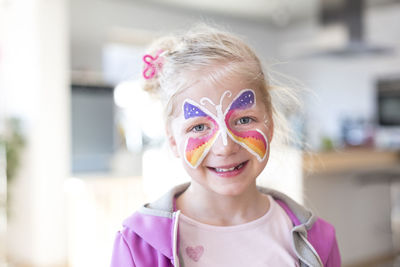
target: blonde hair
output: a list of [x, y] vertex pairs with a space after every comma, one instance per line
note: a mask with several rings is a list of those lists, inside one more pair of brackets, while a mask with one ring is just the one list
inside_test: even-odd
[[[248, 83], [256, 86], [261, 92], [266, 108], [272, 119], [274, 130], [274, 139], [279, 136], [281, 140], [289, 141], [289, 128], [284, 115], [279, 109], [287, 109], [286, 104], [282, 105], [270, 99], [277, 93], [271, 95], [271, 90], [279, 88], [270, 85], [264, 72], [261, 62], [253, 50], [240, 38], [226, 31], [200, 23], [186, 32], [162, 37], [151, 44], [146, 53], [150, 55], [161, 53], [162, 67], [158, 69], [152, 78], [143, 80], [143, 86], [144, 90], [158, 97], [164, 105], [167, 125], [174, 110], [174, 97], [197, 81], [213, 83], [218, 83], [222, 78], [234, 75], [245, 78]], [[287, 101], [288, 97], [295, 99], [289, 90], [279, 87], [280, 94], [276, 96], [277, 100]], [[199, 78], [192, 74], [198, 74]]]

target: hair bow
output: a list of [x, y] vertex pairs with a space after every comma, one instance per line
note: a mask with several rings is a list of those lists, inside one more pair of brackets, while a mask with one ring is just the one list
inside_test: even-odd
[[143, 75], [145, 79], [149, 79], [153, 78], [157, 71], [158, 70], [162, 68], [163, 62], [162, 58], [161, 58], [163, 51], [164, 50], [159, 50], [155, 56], [154, 58], [152, 55], [147, 54], [143, 56], [143, 60], [146, 65], [146, 66], [143, 72]]

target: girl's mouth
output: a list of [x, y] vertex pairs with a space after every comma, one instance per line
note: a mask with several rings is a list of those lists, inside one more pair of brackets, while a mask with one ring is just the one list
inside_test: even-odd
[[218, 175], [224, 177], [230, 177], [235, 176], [242, 172], [242, 171], [246, 165], [247, 165], [248, 161], [246, 161], [239, 164], [228, 168], [226, 167], [209, 167], [207, 168], [214, 172]]

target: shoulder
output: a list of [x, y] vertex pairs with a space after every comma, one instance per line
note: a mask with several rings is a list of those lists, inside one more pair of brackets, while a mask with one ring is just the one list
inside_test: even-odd
[[332, 241], [335, 237], [336, 235], [334, 226], [320, 217], [317, 217], [311, 228], [308, 230], [309, 240], [315, 239], [319, 240], [320, 239], [324, 240], [324, 242], [328, 241]]
[[[124, 220], [122, 228], [117, 233], [114, 245], [113, 257], [114, 261], [121, 259], [125, 260], [129, 259], [140, 266], [157, 266], [157, 261], [168, 263], [172, 257], [172, 242], [171, 238], [172, 220], [169, 218], [145, 214], [137, 211]], [[115, 265], [118, 266], [132, 266], [130, 265]]]
[[[280, 203], [292, 221], [295, 229], [300, 234], [304, 228], [306, 234], [304, 235], [307, 241], [319, 257], [324, 266], [332, 267], [336, 267], [341, 266], [341, 259], [337, 242], [335, 229], [333, 225], [325, 220], [317, 216], [310, 211], [309, 212], [310, 216], [309, 216], [308, 220], [304, 221], [304, 218], [298, 218], [293, 210], [285, 203], [281, 201]], [[298, 212], [297, 210], [296, 214], [306, 214], [306, 212]]]
[[340, 258], [335, 229], [333, 225], [321, 218], [317, 216], [313, 212], [284, 194], [275, 190], [264, 188], [260, 188], [261, 191], [272, 196], [274, 199], [282, 208], [286, 213], [294, 225], [293, 231], [304, 237], [311, 246], [314, 251], [318, 255], [324, 266], [340, 266]]
[[116, 236], [115, 238], [112, 255], [111, 260], [111, 267], [123, 266], [132, 267], [130, 266], [135, 266], [131, 247], [124, 236], [121, 231], [119, 231]]
[[135, 250], [135, 248], [138, 244], [143, 242], [144, 240], [142, 236], [146, 236], [146, 232], [150, 232], [151, 230], [149, 224], [146, 219], [145, 215], [141, 214], [140, 212], [136, 211], [124, 220], [120, 229], [117, 233], [116, 237], [121, 247], [125, 246], [131, 251]]

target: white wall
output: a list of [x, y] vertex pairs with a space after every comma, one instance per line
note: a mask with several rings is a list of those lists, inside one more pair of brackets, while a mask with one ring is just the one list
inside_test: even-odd
[[293, 63], [292, 68], [299, 76], [299, 71], [296, 67], [302, 68], [301, 78], [311, 90], [305, 101], [307, 133], [309, 143], [315, 148], [319, 147], [322, 136], [326, 136], [336, 141], [340, 141], [341, 129], [341, 123], [345, 118], [370, 120], [374, 121], [376, 117], [376, 90], [375, 85], [377, 78], [381, 78], [386, 76], [400, 73], [400, 56], [396, 55], [392, 57], [380, 56], [369, 56], [361, 58], [335, 59], [324, 58]]
[[17, 0], [1, 3], [0, 8], [4, 17], [3, 31], [0, 36], [2, 80], [2, 99], [7, 99], [3, 103], [6, 116], [16, 116], [21, 119], [27, 143], [22, 158], [20, 171], [11, 187], [11, 205], [9, 221], [7, 246], [10, 264], [25, 264], [31, 266], [63, 266], [66, 262], [66, 231], [63, 192], [62, 184], [69, 172], [69, 124], [68, 57], [67, 12], [65, 0], [51, 1], [22, 1]]
[[[397, 27], [400, 23], [400, 4], [384, 7], [380, 7], [368, 10], [365, 17], [365, 40], [372, 45], [393, 48], [393, 52], [381, 55], [368, 54], [359, 56], [341, 57], [327, 56], [290, 58], [279, 67], [281, 71], [300, 80], [310, 91], [306, 92], [305, 103], [308, 141], [313, 148], [319, 148], [321, 136], [327, 136], [335, 141], [340, 138], [340, 122], [346, 117], [372, 120], [376, 117], [375, 83], [377, 78], [400, 73], [400, 32]], [[298, 29], [297, 34], [294, 30], [281, 33], [279, 38], [282, 42], [282, 47], [287, 46], [293, 48], [301, 41], [313, 42], [323, 30], [315, 25], [310, 24], [306, 27]], [[289, 58], [286, 54], [289, 50], [280, 49], [279, 53], [282, 58]], [[304, 35], [298, 35], [299, 31]]]

